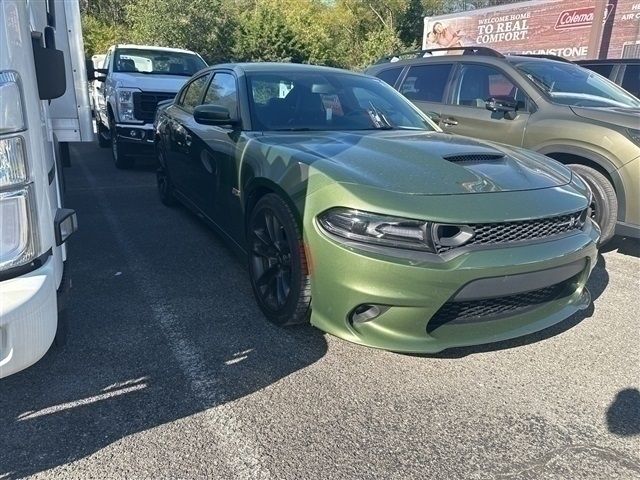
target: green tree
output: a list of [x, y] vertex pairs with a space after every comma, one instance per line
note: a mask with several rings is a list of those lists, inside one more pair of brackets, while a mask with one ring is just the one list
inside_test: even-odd
[[127, 5], [127, 20], [130, 25], [133, 39], [137, 43], [190, 49], [199, 53], [210, 62], [226, 61], [229, 57], [231, 46], [226, 36], [229, 32], [228, 17], [221, 0], [191, 0], [184, 2], [169, 0], [137, 0]]
[[124, 43], [130, 40], [129, 33], [125, 27], [104, 22], [101, 18], [94, 17], [93, 15], [84, 14], [82, 17], [83, 33], [83, 37], [85, 50], [85, 54], [89, 57], [95, 54], [104, 54], [111, 45], [118, 43]]
[[300, 62], [307, 60], [307, 56], [302, 43], [293, 29], [288, 23], [284, 13], [275, 2], [256, 2], [253, 6], [240, 13], [237, 20], [233, 49], [233, 57], [242, 61], [275, 61]]

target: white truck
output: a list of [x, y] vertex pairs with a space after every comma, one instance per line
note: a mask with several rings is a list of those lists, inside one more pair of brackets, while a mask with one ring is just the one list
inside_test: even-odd
[[58, 295], [65, 291], [64, 270], [67, 255], [65, 241], [78, 228], [74, 210], [63, 207], [63, 186], [62, 163], [68, 160], [68, 142], [94, 140], [92, 127], [78, 2], [70, 0], [1, 0], [0, 5], [0, 26], [3, 32], [0, 47], [0, 379], [30, 366], [41, 358], [51, 346], [58, 329]]
[[95, 78], [104, 85], [97, 84], [95, 99], [96, 110], [95, 114], [100, 147], [111, 146], [112, 156], [116, 167], [122, 169], [131, 168], [135, 161], [135, 154], [154, 151], [153, 124], [158, 103], [173, 98], [187, 80], [196, 72], [207, 66], [206, 62], [196, 53], [181, 49], [139, 45], [121, 45], [109, 47], [102, 69], [95, 69], [101, 75]]

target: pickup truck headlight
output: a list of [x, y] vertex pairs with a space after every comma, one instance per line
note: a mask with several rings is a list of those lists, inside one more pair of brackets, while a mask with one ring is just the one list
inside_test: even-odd
[[318, 222], [327, 232], [353, 241], [391, 247], [434, 252], [434, 248], [431, 239], [431, 226], [430, 222], [383, 215], [344, 208], [333, 208], [324, 212], [318, 216]]
[[133, 94], [140, 91], [139, 89], [121, 88], [116, 88], [116, 96], [118, 115], [120, 121], [125, 122], [133, 122], [137, 121], [134, 116], [134, 107]]

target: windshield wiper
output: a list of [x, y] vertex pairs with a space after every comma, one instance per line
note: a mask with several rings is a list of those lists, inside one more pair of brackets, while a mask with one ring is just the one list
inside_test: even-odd
[[290, 127], [288, 128], [283, 128], [273, 129], [270, 131], [311, 131], [311, 128], [305, 127]]

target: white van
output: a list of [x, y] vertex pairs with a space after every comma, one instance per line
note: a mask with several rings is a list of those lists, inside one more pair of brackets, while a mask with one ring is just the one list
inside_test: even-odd
[[2, 0], [0, 7], [0, 26], [3, 33], [0, 45], [0, 379], [32, 365], [47, 352], [55, 337], [58, 323], [58, 292], [64, 290], [63, 276], [67, 252], [64, 241], [78, 228], [75, 211], [63, 207], [62, 191], [62, 163], [68, 161], [68, 142], [94, 140], [92, 127], [78, 2], [74, 0], [48, 0], [44, 1]]

